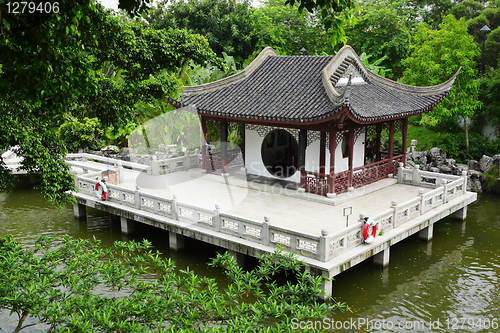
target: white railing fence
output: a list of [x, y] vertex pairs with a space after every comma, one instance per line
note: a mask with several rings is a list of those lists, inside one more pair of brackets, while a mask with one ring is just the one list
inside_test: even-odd
[[[211, 210], [180, 202], [175, 195], [170, 199], [143, 192], [137, 188], [133, 190], [120, 186], [108, 184], [108, 191], [107, 200], [113, 202], [187, 223], [195, 224], [225, 234], [237, 237], [275, 248], [280, 246], [294, 253], [304, 255], [322, 261], [327, 261], [352, 248], [362, 244], [363, 237], [364, 215], [360, 213], [360, 220], [348, 227], [334, 233], [330, 233], [326, 230], [322, 230], [319, 236], [287, 229], [272, 224], [270, 218], [266, 216], [263, 221], [251, 220], [225, 213], [221, 213], [219, 205], [215, 205], [215, 209]], [[461, 177], [437, 174], [411, 170], [406, 170], [400, 167], [398, 177], [406, 184], [409, 177], [412, 181], [423, 177], [436, 179], [430, 182], [425, 179], [422, 183], [434, 188], [434, 182], [441, 185], [437, 188], [426, 193], [423, 189], [419, 189], [418, 196], [400, 204], [396, 200], [392, 200], [390, 208], [380, 213], [369, 217], [377, 223], [377, 232], [393, 229], [464, 193], [467, 179], [466, 174]], [[76, 176], [76, 185], [81, 193], [94, 195], [94, 188], [100, 177], [100, 172]]]

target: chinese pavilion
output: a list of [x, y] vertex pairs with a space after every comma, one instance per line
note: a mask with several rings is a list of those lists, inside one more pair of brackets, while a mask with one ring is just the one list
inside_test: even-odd
[[458, 72], [446, 82], [435, 86], [419, 87], [402, 84], [380, 76], [367, 69], [353, 49], [346, 45], [334, 56], [280, 56], [270, 47], [264, 49], [249, 66], [239, 73], [218, 81], [197, 86], [185, 87], [182, 99], [171, 102], [178, 107], [194, 110], [201, 115], [202, 131], [206, 134], [208, 119], [220, 123], [221, 151], [219, 156], [207, 154], [206, 141], [202, 143], [203, 169], [213, 173], [226, 173], [229, 155], [227, 149], [228, 123], [243, 123], [243, 143], [242, 152], [247, 174], [291, 181], [311, 193], [330, 196], [379, 180], [397, 172], [398, 163], [405, 163], [408, 117], [429, 111], [449, 94]]

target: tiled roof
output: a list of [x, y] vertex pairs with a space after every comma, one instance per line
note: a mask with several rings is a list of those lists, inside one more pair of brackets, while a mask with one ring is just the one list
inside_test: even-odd
[[[183, 99], [176, 102], [184, 106], [193, 106], [202, 114], [249, 119], [303, 122], [316, 120], [332, 116], [344, 107], [348, 108], [352, 116], [359, 122], [370, 122], [413, 115], [427, 111], [440, 102], [447, 96], [458, 73], [448, 81], [440, 85], [431, 87], [414, 87], [401, 84], [381, 77], [367, 70], [351, 47], [345, 47], [335, 56], [278, 56], [271, 48], [267, 48], [243, 71], [231, 77], [201, 86], [185, 87]], [[341, 82], [349, 81], [346, 85]]]

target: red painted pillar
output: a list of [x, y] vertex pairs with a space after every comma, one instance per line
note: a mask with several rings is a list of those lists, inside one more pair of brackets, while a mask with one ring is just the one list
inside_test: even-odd
[[206, 159], [206, 155], [207, 145], [206, 138], [207, 132], [206, 119], [205, 117], [201, 116], [201, 132], [202, 132], [200, 137], [201, 141], [202, 159], [202, 170], [207, 170]]
[[328, 193], [334, 193], [335, 167], [335, 160], [336, 142], [336, 138], [337, 132], [333, 130], [331, 132], [330, 130], [329, 142], [330, 162], [328, 180]]
[[242, 123], [242, 146], [241, 151], [242, 153], [243, 165], [244, 163], [243, 167], [245, 167], [245, 147], [246, 143], [245, 138], [245, 125], [246, 124]]
[[223, 120], [220, 124], [220, 134], [221, 152], [220, 157], [221, 155], [222, 163], [222, 173], [225, 174], [227, 173], [227, 155], [228, 135], [228, 122], [224, 121]]
[[349, 150], [348, 163], [349, 167], [348, 180], [348, 187], [351, 187], [353, 184], [353, 157], [354, 137], [354, 129], [350, 129], [349, 132]]
[[380, 161], [381, 159], [381, 138], [382, 124], [376, 124], [376, 161]]
[[403, 163], [405, 167], [406, 165], [406, 160], [407, 142], [407, 132], [408, 122], [408, 118], [404, 118], [403, 120], [402, 127], [402, 135], [403, 139], [402, 146], [403, 153], [402, 151], [403, 157]]
[[323, 130], [320, 134], [320, 147], [319, 166], [319, 173], [326, 173], [325, 167], [326, 149], [326, 132], [323, 132]]
[[305, 188], [306, 188], [306, 180], [307, 176], [305, 168], [305, 157], [307, 145], [307, 130], [300, 130], [299, 132], [298, 153], [298, 168], [300, 172], [300, 187]]
[[394, 128], [394, 121], [391, 121], [390, 124], [389, 131], [389, 135], [388, 160], [387, 174], [388, 174], [392, 173], [393, 165], [392, 166], [393, 154], [393, 148]]

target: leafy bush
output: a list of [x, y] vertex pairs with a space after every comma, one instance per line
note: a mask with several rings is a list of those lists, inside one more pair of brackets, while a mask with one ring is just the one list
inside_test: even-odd
[[500, 185], [498, 180], [499, 176], [499, 167], [496, 165], [487, 172], [483, 173], [483, 175], [485, 178], [486, 190], [487, 192], [491, 192], [500, 193]]
[[101, 148], [105, 143], [103, 139], [104, 137], [104, 131], [101, 127], [100, 121], [96, 118], [90, 119], [86, 117], [81, 120], [77, 118], [74, 118], [61, 125], [59, 129], [59, 135], [69, 151], [76, 151], [80, 148], [84, 148], [95, 150]]
[[[34, 247], [24, 249], [12, 236], [0, 237], [0, 308], [17, 314], [18, 322], [15, 333], [33, 324], [24, 322], [29, 316], [34, 323], [44, 323], [50, 326], [48, 332], [144, 332], [288, 332], [293, 317], [302, 320], [321, 320], [332, 316], [335, 312], [350, 309], [343, 303], [339, 303], [330, 297], [328, 302], [320, 302], [316, 297], [324, 294], [320, 285], [326, 281], [320, 276], [314, 276], [305, 269], [305, 263], [298, 260], [294, 254], [283, 253], [280, 249], [260, 256], [258, 266], [250, 271], [244, 271], [228, 253], [218, 255], [208, 265], [221, 269], [227, 277], [227, 282], [219, 286], [215, 279], [196, 275], [191, 269], [177, 270], [174, 262], [153, 251], [150, 242], [116, 242], [108, 247], [103, 247], [98, 240], [72, 239], [68, 237], [53, 239], [43, 236], [38, 239]], [[276, 277], [287, 275], [286, 281], [277, 281]]]

